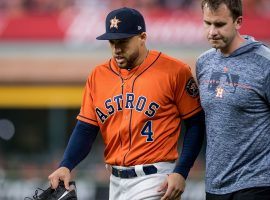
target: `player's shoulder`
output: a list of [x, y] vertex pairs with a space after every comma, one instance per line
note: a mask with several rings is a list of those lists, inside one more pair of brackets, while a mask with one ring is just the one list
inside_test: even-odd
[[103, 62], [98, 64], [93, 68], [96, 70], [102, 70], [110, 68], [110, 60], [107, 60]]
[[188, 64], [184, 61], [180, 59], [169, 55], [165, 53], [161, 52], [160, 55], [160, 56], [159, 60], [162, 66], [169, 70], [177, 70], [175, 71], [188, 69], [190, 68]]
[[110, 70], [110, 64], [109, 66], [110, 60], [106, 60], [108, 61], [105, 61], [94, 66], [90, 68], [88, 75], [88, 79], [93, 79], [91, 78], [97, 77], [103, 74], [105, 74], [107, 73], [105, 72]]
[[101, 72], [101, 73], [110, 69], [110, 60], [107, 60], [103, 62], [98, 64], [91, 69], [91, 73], [96, 73]]
[[161, 52], [160, 58], [164, 60], [166, 62], [171, 64], [184, 65], [182, 66], [186, 65], [185, 61], [184, 61], [180, 59], [169, 55], [165, 53]]

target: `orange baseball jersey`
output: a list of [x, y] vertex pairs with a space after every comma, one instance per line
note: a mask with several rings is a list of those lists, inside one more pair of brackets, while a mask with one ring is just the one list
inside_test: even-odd
[[188, 65], [182, 62], [157, 51], [149, 51], [148, 56], [141, 65], [129, 70], [119, 68], [113, 58], [104, 64], [96, 67], [89, 76], [85, 87], [81, 109], [77, 119], [100, 127], [100, 131], [102, 135], [105, 145], [104, 157], [107, 164], [115, 165], [128, 166], [166, 161], [175, 161], [178, 157], [177, 144], [180, 132], [180, 128], [181, 120], [189, 117], [200, 111], [201, 107], [199, 101], [198, 89], [195, 83]]

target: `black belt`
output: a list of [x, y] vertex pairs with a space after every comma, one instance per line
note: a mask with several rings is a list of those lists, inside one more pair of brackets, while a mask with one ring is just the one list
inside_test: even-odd
[[[138, 175], [136, 173], [135, 168], [127, 169], [119, 169], [112, 167], [112, 174], [117, 177], [124, 178], [129, 178], [138, 177]], [[153, 174], [157, 173], [157, 168], [153, 165], [149, 165], [147, 166], [143, 166], [143, 170], [146, 176], [147, 175]]]

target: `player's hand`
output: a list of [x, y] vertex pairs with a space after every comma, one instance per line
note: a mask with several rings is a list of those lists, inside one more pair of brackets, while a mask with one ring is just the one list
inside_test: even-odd
[[49, 180], [51, 185], [51, 188], [56, 189], [58, 187], [59, 181], [60, 180], [62, 180], [64, 183], [66, 189], [69, 190], [69, 182], [71, 178], [71, 174], [69, 169], [65, 167], [60, 167], [51, 174], [48, 177]]
[[158, 191], [160, 192], [162, 191], [166, 191], [164, 196], [160, 199], [163, 200], [178, 200], [180, 199], [183, 192], [184, 192], [185, 186], [185, 180], [183, 176], [177, 173], [173, 173], [169, 175], [168, 174], [167, 180], [165, 180], [161, 186]]

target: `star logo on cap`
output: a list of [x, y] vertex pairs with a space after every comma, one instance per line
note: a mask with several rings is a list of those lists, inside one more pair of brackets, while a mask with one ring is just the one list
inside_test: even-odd
[[114, 18], [110, 20], [111, 25], [110, 23], [110, 29], [113, 28], [119, 29], [118, 28], [118, 23], [122, 22], [120, 20], [116, 18], [116, 15]]

